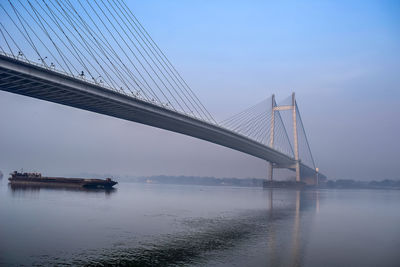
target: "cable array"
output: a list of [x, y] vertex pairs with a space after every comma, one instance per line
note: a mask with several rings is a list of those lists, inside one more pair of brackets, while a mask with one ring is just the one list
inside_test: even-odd
[[25, 1], [19, 0], [9, 1], [0, 4], [0, 51], [17, 59], [39, 63], [44, 67], [56, 71], [60, 71], [77, 78], [86, 80], [120, 93], [159, 105], [172, 110], [212, 123], [217, 123], [212, 116], [156, 43], [123, 0], [75, 0], [31, 0]]
[[313, 157], [311, 151], [307, 136], [304, 127], [301, 117], [299, 109], [296, 102], [295, 104], [296, 112], [297, 127], [298, 131], [297, 130], [298, 135], [299, 151], [299, 157], [303, 163], [309, 166], [312, 166], [315, 170], [315, 162]]
[[[268, 98], [221, 122], [221, 126], [222, 126], [233, 131], [270, 147], [272, 126], [272, 98]], [[293, 157], [293, 150], [291, 145], [279, 111], [275, 111], [274, 118], [274, 135], [273, 133], [274, 141], [272, 147], [285, 154]], [[276, 103], [274, 103], [275, 107]]]
[[[304, 127], [300, 112], [297, 105], [297, 101], [295, 101], [296, 114], [297, 130], [298, 146], [299, 158], [303, 163], [307, 165], [315, 168], [315, 164], [310, 148], [309, 144]], [[288, 137], [290, 142], [293, 146], [294, 151], [293, 121], [293, 117], [292, 110], [291, 110], [281, 112], [282, 120], [288, 133]], [[293, 102], [292, 96], [290, 96], [279, 102], [279, 106], [293, 106], [292, 100]]]
[[[287, 155], [294, 157], [294, 149], [292, 109], [285, 111], [274, 110], [274, 117], [273, 119], [272, 106], [277, 107], [277, 102], [272, 103], [272, 98], [268, 98], [221, 122], [221, 126], [223, 126], [230, 130], [245, 136], [253, 140], [273, 148]], [[314, 168], [315, 168], [315, 164], [298, 107], [295, 102], [297, 127], [298, 143], [299, 159], [305, 164]], [[292, 106], [292, 95], [282, 101], [279, 106]], [[271, 132], [273, 128], [273, 140], [271, 143]]]

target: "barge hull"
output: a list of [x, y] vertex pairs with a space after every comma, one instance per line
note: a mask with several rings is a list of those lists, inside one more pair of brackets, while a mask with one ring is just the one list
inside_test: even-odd
[[74, 187], [97, 188], [109, 188], [113, 187], [117, 183], [109, 178], [105, 179], [95, 179], [75, 178], [53, 177], [42, 177], [40, 173], [19, 173], [15, 171], [9, 179], [10, 183], [14, 184], [35, 185], [47, 185], [69, 187]]

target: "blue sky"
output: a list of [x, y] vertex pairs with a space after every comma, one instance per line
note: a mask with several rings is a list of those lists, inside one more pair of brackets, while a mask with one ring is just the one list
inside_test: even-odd
[[[129, 1], [128, 5], [215, 117], [221, 120], [275, 93], [279, 101], [295, 91], [312, 149], [318, 166], [333, 178], [373, 179], [378, 178], [399, 178], [397, 167], [400, 163], [398, 159], [400, 128], [400, 29], [400, 1], [153, 1]], [[86, 133], [99, 132], [98, 141], [104, 143], [111, 134], [107, 129], [112, 126], [130, 133], [119, 137], [121, 144], [113, 143], [97, 149], [89, 135], [82, 134], [74, 139], [76, 146], [72, 148], [67, 135], [70, 152], [78, 151], [87, 145], [99, 153], [110, 153], [114, 157], [123, 154], [122, 163], [109, 166], [110, 171], [140, 175], [170, 174], [265, 177], [265, 162], [217, 146], [137, 124], [125, 122], [33, 100], [0, 92], [0, 123], [7, 125], [11, 117], [15, 124], [10, 128], [16, 131], [31, 118], [32, 109], [42, 110], [41, 115], [34, 118], [35, 123], [44, 126], [49, 120], [57, 126], [60, 135], [66, 124], [65, 120], [71, 119], [84, 130], [89, 125]], [[154, 163], [129, 166], [129, 158], [135, 158], [132, 151], [147, 146], [152, 153], [144, 150], [141, 160]], [[10, 149], [27, 139], [21, 136], [10, 141], [1, 137], [0, 145]], [[26, 110], [10, 114], [9, 107], [26, 101]], [[63, 144], [53, 143], [60, 159], [71, 156], [63, 155]], [[89, 170], [85, 170], [83, 166], [75, 167], [77, 171], [93, 171], [101, 169], [94, 160]], [[61, 163], [54, 162], [54, 168], [48, 167], [49, 171], [68, 171]], [[57, 113], [64, 121], [57, 124], [47, 110]], [[8, 166], [18, 166], [17, 162], [3, 158]], [[46, 169], [46, 158], [34, 163]], [[166, 159], [170, 149], [178, 149], [173, 157]], [[13, 137], [11, 130], [3, 133], [4, 137]], [[87, 160], [88, 164], [91, 153], [84, 150]], [[100, 162], [108, 162], [113, 159], [104, 157]], [[33, 155], [27, 154], [25, 163]], [[92, 121], [103, 122], [92, 125]]]

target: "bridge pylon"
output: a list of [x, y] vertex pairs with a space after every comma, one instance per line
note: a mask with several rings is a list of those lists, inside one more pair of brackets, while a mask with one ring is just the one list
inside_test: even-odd
[[269, 147], [274, 148], [275, 123], [275, 111], [292, 111], [293, 135], [294, 156], [296, 163], [291, 166], [281, 166], [277, 165], [272, 162], [269, 162], [269, 167], [268, 180], [273, 181], [273, 168], [285, 168], [294, 169], [296, 173], [296, 182], [300, 182], [301, 178], [300, 173], [300, 165], [299, 152], [298, 141], [297, 124], [296, 103], [295, 94], [293, 91], [291, 105], [285, 105], [277, 106], [274, 93], [271, 98], [271, 103], [272, 109], [270, 131], [270, 139]]

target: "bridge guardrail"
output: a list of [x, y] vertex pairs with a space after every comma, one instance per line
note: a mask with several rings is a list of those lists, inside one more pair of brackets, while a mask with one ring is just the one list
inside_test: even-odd
[[195, 115], [171, 108], [169, 105], [157, 102], [158, 101], [151, 101], [138, 95], [133, 94], [131, 95], [127, 93], [123, 90], [119, 90], [117, 89], [101, 83], [95, 82], [89, 79], [87, 79], [79, 75], [76, 76], [70, 73], [51, 67], [46, 64], [41, 64], [34, 61], [28, 59], [24, 56], [16, 56], [12, 54], [7, 53], [3, 51], [0, 51], [0, 54], [7, 57], [33, 65], [37, 67], [43, 68], [49, 71], [57, 72], [57, 73], [73, 78], [82, 80], [93, 85], [99, 86], [105, 89], [122, 94], [126, 95], [127, 97], [131, 97], [135, 99], [149, 103], [169, 110], [175, 112], [209, 123], [214, 124], [211, 122], [209, 122], [195, 116]]

